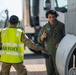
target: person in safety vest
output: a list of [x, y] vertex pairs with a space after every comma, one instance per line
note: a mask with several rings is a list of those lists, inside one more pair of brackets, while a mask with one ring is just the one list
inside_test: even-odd
[[46, 50], [40, 46], [36, 44], [26, 36], [27, 35], [23, 33], [25, 32], [21, 29], [18, 29], [17, 26], [18, 22], [19, 24], [19, 19], [16, 15], [12, 15], [9, 20], [10, 24], [10, 27], [2, 29], [0, 35], [0, 41], [2, 44], [2, 52], [1, 56], [2, 68], [1, 73], [2, 71], [2, 75], [9, 75], [11, 66], [13, 66], [16, 70], [18, 75], [27, 75], [27, 70], [24, 66], [23, 64], [24, 54], [24, 46], [25, 44], [28, 48], [36, 50], [41, 50], [42, 53], [46, 53]]

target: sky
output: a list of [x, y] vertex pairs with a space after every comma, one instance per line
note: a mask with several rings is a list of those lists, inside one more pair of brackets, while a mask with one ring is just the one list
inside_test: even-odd
[[9, 12], [9, 17], [12, 15], [17, 15], [21, 21], [22, 19], [22, 0], [0, 0], [0, 16], [3, 15], [1, 16], [5, 16], [4, 10], [5, 11], [7, 8]]
[[[2, 16], [6, 16], [6, 14], [4, 12], [7, 8], [9, 12], [9, 17], [12, 15], [17, 15], [21, 21], [22, 19], [22, 12], [23, 14], [22, 9], [22, 1], [24, 0], [0, 0], [0, 18], [2, 14]], [[58, 0], [58, 3], [61, 3], [59, 4], [60, 8], [64, 3], [66, 5], [66, 2], [68, 0]], [[64, 1], [65, 1], [65, 2], [64, 2]]]

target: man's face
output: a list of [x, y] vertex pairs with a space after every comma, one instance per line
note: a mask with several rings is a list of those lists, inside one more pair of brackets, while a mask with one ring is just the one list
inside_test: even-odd
[[50, 23], [54, 23], [56, 18], [55, 15], [49, 14], [48, 15], [48, 20]]

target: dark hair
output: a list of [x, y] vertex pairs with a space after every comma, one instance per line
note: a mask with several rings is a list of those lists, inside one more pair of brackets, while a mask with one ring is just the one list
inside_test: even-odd
[[13, 24], [17, 24], [19, 22], [19, 18], [15, 15], [12, 15], [9, 20], [10, 23]]
[[48, 10], [45, 15], [46, 15], [46, 17], [47, 19], [49, 14], [55, 15], [56, 18], [59, 16], [57, 12], [54, 10]]

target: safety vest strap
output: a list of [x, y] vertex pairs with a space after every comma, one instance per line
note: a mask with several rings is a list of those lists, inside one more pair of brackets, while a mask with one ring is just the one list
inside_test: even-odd
[[2, 35], [6, 35], [6, 30], [8, 28], [4, 28], [6, 29], [3, 29], [4, 30], [4, 34]]
[[0, 50], [0, 56], [2, 54], [2, 50]]

